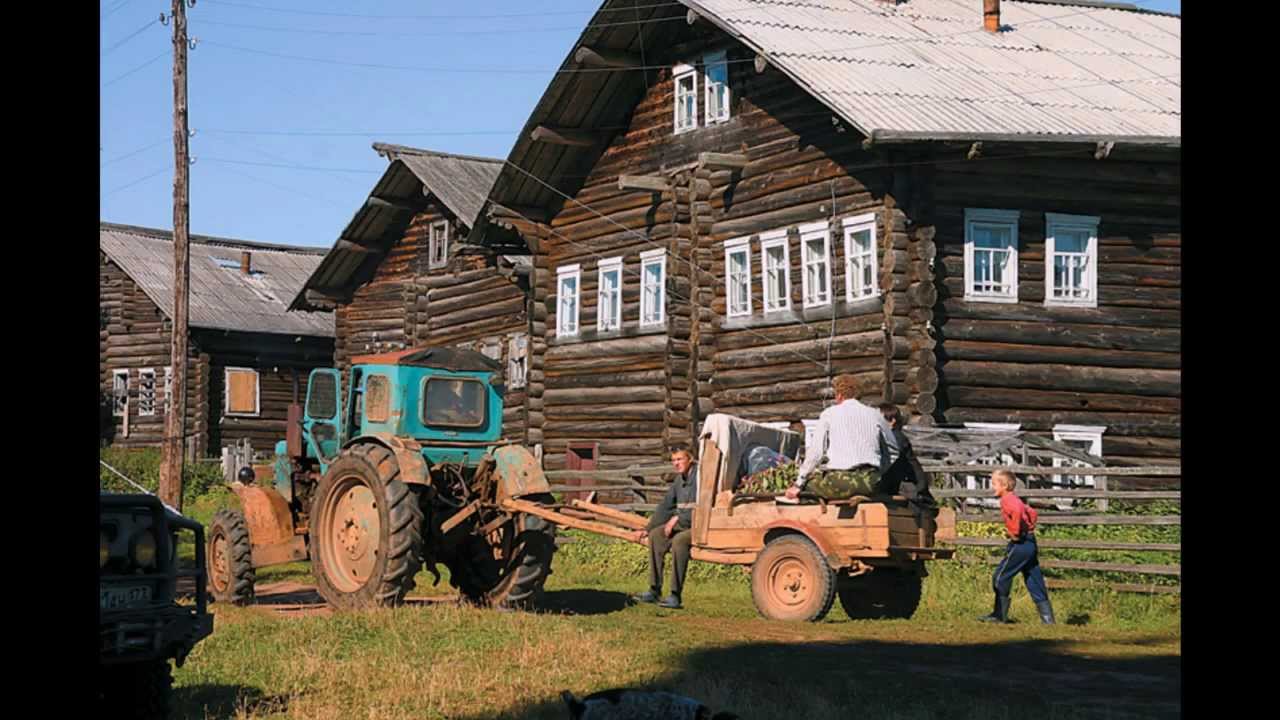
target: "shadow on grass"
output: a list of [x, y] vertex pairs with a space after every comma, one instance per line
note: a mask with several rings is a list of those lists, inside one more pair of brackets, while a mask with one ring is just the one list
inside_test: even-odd
[[[1180, 718], [1180, 656], [1154, 655], [1122, 658], [1088, 657], [1070, 652], [1071, 639], [1011, 639], [1007, 641], [954, 645], [861, 641], [793, 643], [757, 642], [694, 650], [672, 658], [673, 670], [637, 687], [669, 690], [698, 699], [715, 711], [732, 711], [744, 718], [805, 718], [823, 720], [848, 717], [856, 707], [859, 715], [884, 719], [947, 718], [951, 720], [988, 720], [993, 717], [1096, 718]], [[539, 698], [482, 717], [489, 719], [548, 720], [569, 717], [559, 695]], [[579, 697], [605, 687], [572, 687]], [[451, 720], [481, 720], [479, 716]]]
[[617, 612], [634, 603], [626, 593], [613, 591], [577, 588], [572, 589], [548, 591], [544, 593], [541, 609], [553, 613], [572, 615], [599, 615]]
[[208, 718], [224, 718], [235, 717], [239, 711], [251, 716], [259, 714], [282, 714], [288, 710], [288, 699], [282, 696], [267, 696], [259, 688], [243, 685], [201, 684], [174, 688], [174, 720], [204, 720]]

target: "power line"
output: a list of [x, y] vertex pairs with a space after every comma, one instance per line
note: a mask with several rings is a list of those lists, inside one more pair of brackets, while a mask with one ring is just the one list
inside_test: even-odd
[[109, 196], [131, 187], [172, 169], [171, 166], [166, 166], [134, 180], [112, 189], [106, 192], [103, 197]]
[[251, 161], [222, 158], [212, 158], [206, 157], [202, 159], [207, 162], [265, 167], [283, 168], [297, 170], [324, 172], [337, 172], [371, 174], [380, 174], [384, 171], [375, 170], [297, 165], [295, 164]]
[[100, 53], [100, 57], [103, 57], [117, 49], [146, 30], [153, 25], [158, 23], [159, 19], [153, 19], [142, 26], [135, 31]]
[[[204, 0], [210, 4], [230, 6], [256, 10], [290, 14], [351, 18], [405, 20], [419, 19], [442, 20], [490, 19], [541, 17], [553, 15], [575, 15], [593, 13], [590, 9], [512, 13], [470, 14], [434, 14], [388, 15], [348, 13], [290, 8], [242, 3], [229, 0]], [[636, 6], [640, 9], [648, 9], [684, 5], [679, 2], [661, 2]], [[629, 6], [625, 8], [600, 9], [600, 12], [614, 12], [633, 9]]]
[[105, 88], [137, 72], [163, 58], [169, 55], [170, 51], [166, 50], [128, 71], [104, 83], [102, 87]]
[[131, 0], [121, 0], [109, 9], [103, 12], [100, 17], [103, 21], [112, 14], [121, 8]]
[[425, 37], [446, 37], [458, 35], [506, 35], [528, 33], [583, 31], [587, 29], [628, 26], [677, 21], [685, 21], [681, 15], [640, 21], [624, 21], [571, 26], [472, 30], [458, 30], [434, 32], [398, 32], [347, 30], [331, 30], [269, 26], [208, 20], [202, 18], [198, 23], [205, 25], [276, 32], [333, 36], [378, 37], [396, 37], [413, 39]]
[[303, 197], [323, 203], [330, 204], [334, 203], [333, 199], [321, 197], [307, 193], [290, 186], [274, 182], [261, 177], [256, 176], [233, 167], [228, 167], [224, 164], [222, 169], [263, 184]]
[[100, 168], [128, 158], [167, 142], [171, 139], [167, 137], [137, 149], [115, 157], [101, 163]]

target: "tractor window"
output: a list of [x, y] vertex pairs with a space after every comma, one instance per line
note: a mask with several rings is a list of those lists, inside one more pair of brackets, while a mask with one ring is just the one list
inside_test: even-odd
[[368, 421], [381, 423], [387, 421], [389, 414], [389, 382], [387, 376], [377, 374], [368, 376], [366, 382], [364, 407], [365, 417]]
[[478, 427], [484, 425], [486, 390], [484, 384], [475, 380], [447, 378], [428, 378], [425, 385], [423, 410], [422, 414], [424, 422], [429, 425], [459, 427]]
[[335, 376], [327, 373], [312, 374], [307, 401], [307, 415], [314, 419], [322, 419], [327, 420], [335, 418], [337, 414], [337, 389]]

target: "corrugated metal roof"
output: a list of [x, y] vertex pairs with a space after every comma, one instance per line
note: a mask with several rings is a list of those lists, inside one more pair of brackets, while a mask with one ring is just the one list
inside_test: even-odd
[[1127, 140], [1180, 144], [1180, 19], [1112, 7], [1009, 0], [1001, 2], [1002, 33], [992, 34], [982, 28], [982, 3], [977, 0], [909, 0], [897, 4], [870, 0], [683, 0], [686, 4], [760, 53], [865, 134], [873, 138], [951, 136], [1050, 139], [1121, 137]]
[[[189, 326], [195, 328], [327, 337], [334, 337], [334, 317], [330, 312], [290, 312], [286, 306], [321, 261], [323, 249], [260, 243], [196, 235], [190, 235]], [[171, 231], [102, 222], [100, 226], [100, 247], [169, 318], [173, 316], [174, 256]], [[251, 275], [245, 276], [240, 269], [242, 251], [250, 252]]]

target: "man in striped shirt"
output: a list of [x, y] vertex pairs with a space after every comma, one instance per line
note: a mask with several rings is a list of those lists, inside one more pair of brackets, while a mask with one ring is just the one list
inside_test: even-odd
[[896, 459], [899, 452], [898, 444], [891, 427], [878, 409], [859, 402], [856, 398], [859, 388], [856, 376], [845, 374], [836, 377], [833, 382], [836, 404], [822, 411], [811, 443], [806, 444], [804, 461], [799, 469], [797, 482], [785, 492], [785, 497], [793, 502], [804, 488], [827, 499], [844, 499], [858, 494], [865, 495], [873, 492], [881, 476]]

